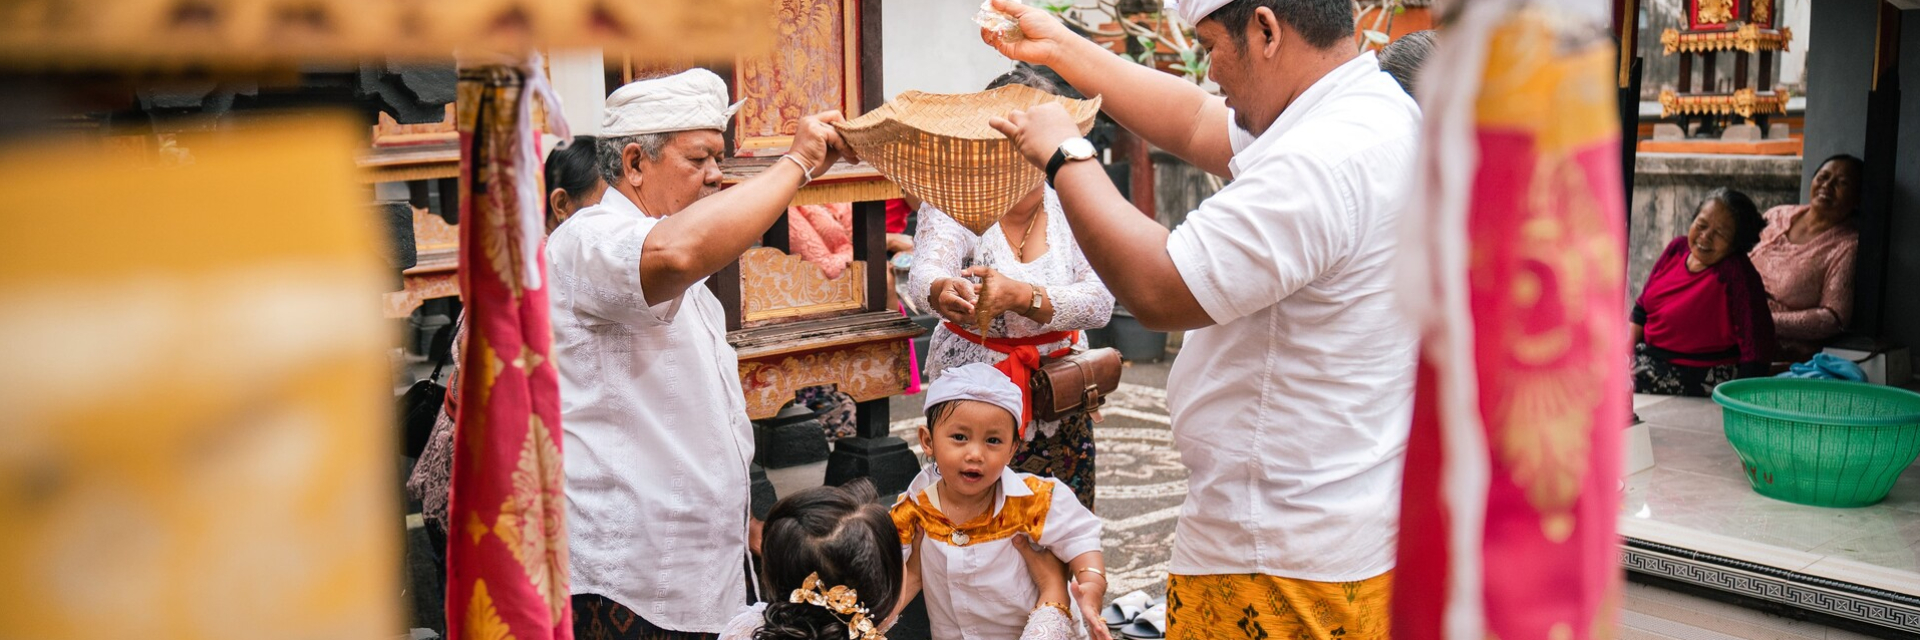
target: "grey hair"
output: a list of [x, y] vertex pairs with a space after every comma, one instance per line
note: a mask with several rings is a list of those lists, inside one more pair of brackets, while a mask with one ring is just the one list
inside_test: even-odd
[[644, 158], [650, 160], [658, 159], [666, 146], [677, 133], [669, 132], [629, 135], [631, 136], [602, 137], [597, 140], [596, 164], [599, 172], [609, 186], [618, 184], [625, 173], [622, 156], [624, 149], [631, 144], [639, 145]]
[[1434, 32], [1430, 30], [1422, 30], [1406, 34], [1388, 44], [1379, 51], [1378, 64], [1395, 79], [1409, 95], [1414, 95], [1418, 75], [1428, 56], [1434, 48]]

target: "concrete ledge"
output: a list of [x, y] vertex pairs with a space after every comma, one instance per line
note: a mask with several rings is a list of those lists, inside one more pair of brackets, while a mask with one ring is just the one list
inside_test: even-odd
[[1718, 176], [1760, 180], [1775, 178], [1797, 189], [1802, 169], [1803, 159], [1799, 156], [1752, 155], [1642, 152], [1637, 154], [1635, 160], [1636, 184], [1641, 176], [1685, 176], [1696, 179], [1705, 179]]

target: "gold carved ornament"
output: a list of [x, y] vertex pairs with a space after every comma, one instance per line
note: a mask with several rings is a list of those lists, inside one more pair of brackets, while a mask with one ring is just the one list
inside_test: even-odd
[[1735, 31], [1693, 32], [1683, 33], [1673, 29], [1664, 30], [1660, 38], [1665, 56], [1680, 53], [1697, 53], [1738, 50], [1753, 53], [1764, 51], [1789, 51], [1792, 38], [1791, 29], [1784, 27], [1778, 30], [1764, 29], [1750, 23]]
[[1772, 9], [1772, 0], [1753, 0], [1750, 7], [1752, 21], [1759, 23], [1770, 23], [1772, 19], [1771, 11]]
[[1781, 87], [1769, 94], [1763, 96], [1751, 88], [1738, 90], [1731, 94], [1701, 95], [1679, 95], [1670, 90], [1662, 90], [1659, 99], [1662, 109], [1662, 118], [1674, 115], [1737, 115], [1744, 118], [1750, 118], [1756, 115], [1785, 114], [1790, 96], [1788, 89]]
[[1703, 24], [1724, 24], [1732, 19], [1733, 0], [1697, 0], [1695, 11], [1696, 21]]

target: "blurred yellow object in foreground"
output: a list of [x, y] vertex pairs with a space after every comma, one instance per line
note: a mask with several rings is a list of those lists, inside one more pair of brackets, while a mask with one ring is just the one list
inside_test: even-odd
[[352, 148], [360, 130], [350, 119], [312, 116], [218, 132], [206, 140], [182, 139], [164, 167], [111, 156], [93, 139], [0, 147], [0, 417], [0, 638], [384, 638], [401, 633], [391, 401], [380, 312], [379, 239], [354, 184]]

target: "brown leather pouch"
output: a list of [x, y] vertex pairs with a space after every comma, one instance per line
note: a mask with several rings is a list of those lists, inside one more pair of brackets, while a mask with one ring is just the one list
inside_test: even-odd
[[1120, 353], [1111, 347], [1077, 352], [1058, 359], [1045, 359], [1031, 379], [1032, 408], [1036, 418], [1043, 421], [1056, 421], [1074, 413], [1085, 411], [1098, 423], [1102, 420], [1098, 410], [1104, 405], [1107, 396], [1116, 390], [1121, 379], [1122, 361]]

